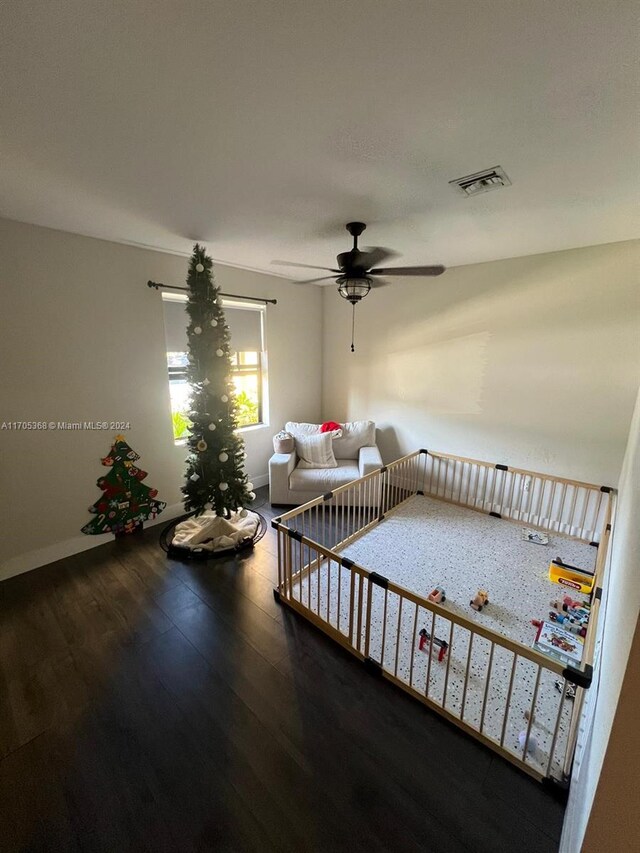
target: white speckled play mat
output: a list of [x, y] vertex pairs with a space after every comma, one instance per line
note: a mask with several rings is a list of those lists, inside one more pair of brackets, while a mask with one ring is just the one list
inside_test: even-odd
[[[364, 568], [377, 572], [406, 589], [425, 597], [437, 585], [444, 587], [447, 598], [445, 607], [509, 638], [531, 647], [536, 633], [530, 619], [547, 619], [551, 600], [562, 597], [566, 590], [547, 579], [550, 560], [560, 556], [565, 563], [593, 570], [597, 550], [588, 544], [550, 532], [548, 546], [522, 540], [522, 526], [427, 497], [413, 496], [389, 515], [382, 523], [345, 548], [342, 553]], [[446, 662], [417, 650], [417, 632], [422, 628], [432, 631], [432, 612], [419, 608], [405, 600], [399, 622], [399, 596], [389, 593], [385, 618], [383, 589], [372, 586], [370, 656], [383, 662], [383, 667], [407, 683], [412, 670], [411, 685], [424, 695], [429, 678], [428, 697], [441, 705], [446, 682], [445, 710], [460, 718], [464, 698], [463, 721], [498, 742], [504, 737], [504, 747], [522, 758], [517, 736], [528, 726], [523, 712], [530, 710], [538, 667], [520, 657], [516, 665], [510, 709], [506, 719], [504, 711], [513, 661], [512, 653], [495, 645], [489, 681], [487, 685], [491, 643], [476, 634], [469, 654], [470, 632], [457, 626], [450, 639], [451, 621], [436, 616], [434, 635], [450, 642], [448, 673]], [[572, 700], [564, 699], [553, 762], [548, 761], [562, 694], [555, 686], [557, 675], [543, 670], [537, 692], [527, 763], [541, 773], [558, 775], [568, 729]], [[350, 573], [343, 569], [339, 585], [337, 564], [332, 563], [330, 572], [325, 563], [293, 587], [293, 596], [347, 635]], [[488, 590], [490, 604], [478, 614], [468, 604], [480, 587]], [[465, 695], [463, 686], [468, 659], [470, 672]], [[486, 707], [483, 720], [481, 710], [486, 693]]]

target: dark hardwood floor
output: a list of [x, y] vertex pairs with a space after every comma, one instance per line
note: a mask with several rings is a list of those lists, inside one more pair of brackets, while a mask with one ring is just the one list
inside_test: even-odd
[[[253, 551], [239, 558], [187, 564], [167, 559], [158, 546], [158, 527], [0, 583], [0, 851], [45, 851], [421, 851], [444, 853], [459, 851], [556, 851], [564, 810], [541, 787], [387, 683], [374, 679], [359, 663], [314, 628], [274, 602], [275, 538], [272, 529]], [[259, 510], [269, 519], [276, 513], [267, 505]]]

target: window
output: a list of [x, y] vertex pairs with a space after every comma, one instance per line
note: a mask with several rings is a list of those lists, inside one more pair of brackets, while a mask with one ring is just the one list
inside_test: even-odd
[[[243, 428], [266, 423], [266, 354], [264, 350], [264, 306], [222, 298], [226, 320], [230, 333], [232, 351], [231, 360], [231, 371], [236, 391], [238, 427]], [[168, 372], [174, 439], [178, 441], [187, 437], [191, 424], [188, 416], [190, 389], [186, 374], [188, 362], [188, 348], [186, 330], [188, 319], [185, 312], [186, 296], [163, 293], [163, 300]]]

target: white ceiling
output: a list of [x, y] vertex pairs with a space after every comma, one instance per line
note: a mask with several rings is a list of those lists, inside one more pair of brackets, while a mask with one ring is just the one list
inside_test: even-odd
[[[329, 266], [351, 243], [342, 225], [352, 218], [369, 224], [361, 243], [393, 247], [403, 255], [401, 263], [442, 263], [456, 265], [626, 239], [640, 236], [638, 160], [638, 18], [635, 0], [263, 0], [24, 0], [2, 4], [0, 15], [1, 138], [0, 215], [65, 230], [183, 252], [198, 238], [218, 261], [274, 272], [270, 260], [283, 258]], [[448, 185], [449, 180], [499, 163], [514, 185], [476, 198], [463, 198]]]

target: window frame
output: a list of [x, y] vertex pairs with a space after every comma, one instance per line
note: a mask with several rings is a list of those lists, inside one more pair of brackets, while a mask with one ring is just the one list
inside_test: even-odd
[[[233, 351], [236, 359], [232, 358], [231, 371], [231, 376], [256, 376], [258, 392], [258, 420], [253, 423], [235, 427], [239, 431], [251, 430], [268, 426], [268, 392], [267, 369], [266, 328], [266, 305], [255, 302], [247, 302], [229, 298], [221, 297], [223, 308], [230, 308], [254, 311], [258, 311], [260, 315], [260, 333], [262, 350], [251, 350]], [[181, 380], [187, 382], [187, 366], [171, 366], [167, 363], [167, 374], [170, 391], [170, 381]], [[246, 352], [257, 353], [257, 364], [249, 365], [233, 364], [239, 361], [240, 352]], [[187, 302], [187, 297], [180, 294], [162, 293], [163, 302]], [[185, 444], [186, 437], [176, 437], [174, 432], [174, 443], [179, 444]], [[175, 414], [172, 405], [170, 409], [172, 418]], [[168, 352], [165, 339], [165, 360]]]

